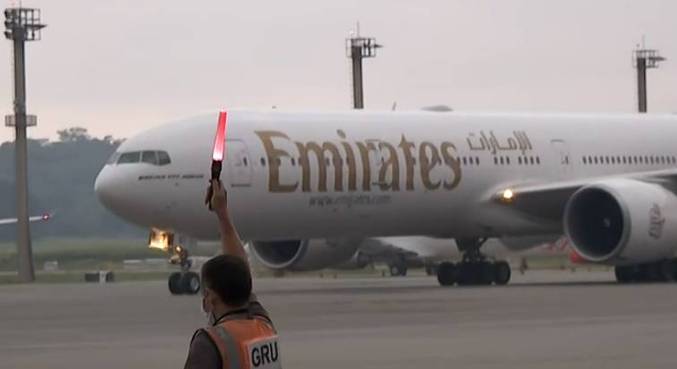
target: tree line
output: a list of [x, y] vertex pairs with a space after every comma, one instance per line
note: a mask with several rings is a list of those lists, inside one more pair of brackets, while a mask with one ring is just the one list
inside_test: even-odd
[[[93, 237], [138, 238], [144, 235], [145, 231], [129, 224], [107, 211], [98, 201], [94, 192], [94, 183], [96, 176], [108, 158], [123, 141], [109, 136], [98, 138], [90, 136], [86, 129], [81, 127], [72, 127], [58, 132], [58, 141], [30, 139], [28, 144], [29, 188], [29, 208], [31, 216], [49, 212], [55, 214], [49, 222], [32, 223], [31, 228], [33, 238], [48, 237]], [[0, 145], [0, 218], [12, 218], [16, 216], [15, 186], [15, 142], [5, 142]], [[10, 241], [15, 239], [15, 226], [0, 226], [0, 241]]]

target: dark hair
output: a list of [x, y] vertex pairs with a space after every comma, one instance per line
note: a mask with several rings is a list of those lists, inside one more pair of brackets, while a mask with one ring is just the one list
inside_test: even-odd
[[246, 261], [239, 257], [228, 255], [219, 255], [207, 261], [202, 268], [202, 280], [204, 286], [214, 291], [221, 299], [226, 304], [232, 306], [241, 306], [248, 302], [250, 298], [252, 287], [252, 281], [249, 267]]

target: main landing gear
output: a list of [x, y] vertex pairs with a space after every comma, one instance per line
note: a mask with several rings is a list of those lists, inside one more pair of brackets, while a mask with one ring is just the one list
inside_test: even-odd
[[408, 270], [408, 266], [404, 257], [399, 255], [393, 258], [388, 264], [388, 268], [390, 276], [395, 277], [403, 277], [407, 275]]
[[456, 239], [456, 243], [459, 250], [463, 255], [462, 261], [458, 263], [444, 262], [438, 266], [437, 275], [440, 285], [445, 286], [451, 286], [455, 284], [461, 285], [504, 285], [509, 282], [511, 275], [511, 270], [509, 264], [504, 261], [489, 261], [486, 256], [480, 252], [481, 246], [485, 243], [487, 239]]
[[677, 259], [667, 259], [650, 263], [622, 266], [615, 266], [615, 274], [616, 278], [619, 283], [639, 283], [662, 282], [673, 282], [677, 281]]
[[192, 295], [196, 294], [200, 291], [201, 285], [200, 277], [197, 273], [190, 271], [192, 264], [191, 260], [188, 259], [188, 251], [184, 248], [178, 245], [172, 247], [172, 255], [170, 258], [170, 264], [179, 265], [182, 271], [173, 273], [169, 276], [168, 285], [171, 294], [176, 295], [185, 294]]

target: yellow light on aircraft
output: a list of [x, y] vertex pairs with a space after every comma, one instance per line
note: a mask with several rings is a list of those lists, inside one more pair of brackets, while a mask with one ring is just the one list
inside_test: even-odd
[[501, 194], [501, 200], [504, 202], [508, 203], [513, 201], [515, 195], [513, 191], [510, 189], [505, 189]]
[[172, 236], [166, 232], [155, 230], [151, 230], [149, 237], [148, 247], [165, 251], [168, 251], [172, 243]]

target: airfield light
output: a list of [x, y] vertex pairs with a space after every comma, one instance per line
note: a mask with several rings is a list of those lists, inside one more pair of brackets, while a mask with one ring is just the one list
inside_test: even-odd
[[648, 49], [644, 47], [644, 41], [642, 41], [642, 47], [638, 45], [637, 49], [633, 51], [633, 64], [637, 71], [637, 84], [638, 106], [638, 111], [641, 113], [647, 113], [647, 76], [646, 78], [647, 69], [653, 69], [658, 68], [660, 62], [667, 60], [660, 55], [658, 50], [652, 49]]
[[346, 39], [346, 51], [347, 57], [352, 59], [352, 73], [353, 95], [353, 101], [354, 109], [364, 109], [363, 85], [362, 62], [362, 58], [372, 58], [376, 56], [376, 50], [384, 46], [377, 43], [375, 38], [363, 37], [360, 36], [359, 24], [358, 22], [356, 31], [350, 38]]
[[28, 211], [28, 179], [27, 156], [27, 126], [32, 125], [36, 120], [27, 121], [26, 106], [25, 59], [25, 42], [41, 40], [41, 30], [46, 26], [40, 22], [41, 14], [39, 9], [18, 7], [4, 9], [5, 38], [13, 42], [14, 84], [14, 113], [12, 117], [6, 117], [5, 124], [15, 129], [15, 148], [17, 231], [18, 267], [18, 277], [21, 282], [31, 282], [35, 281]]

